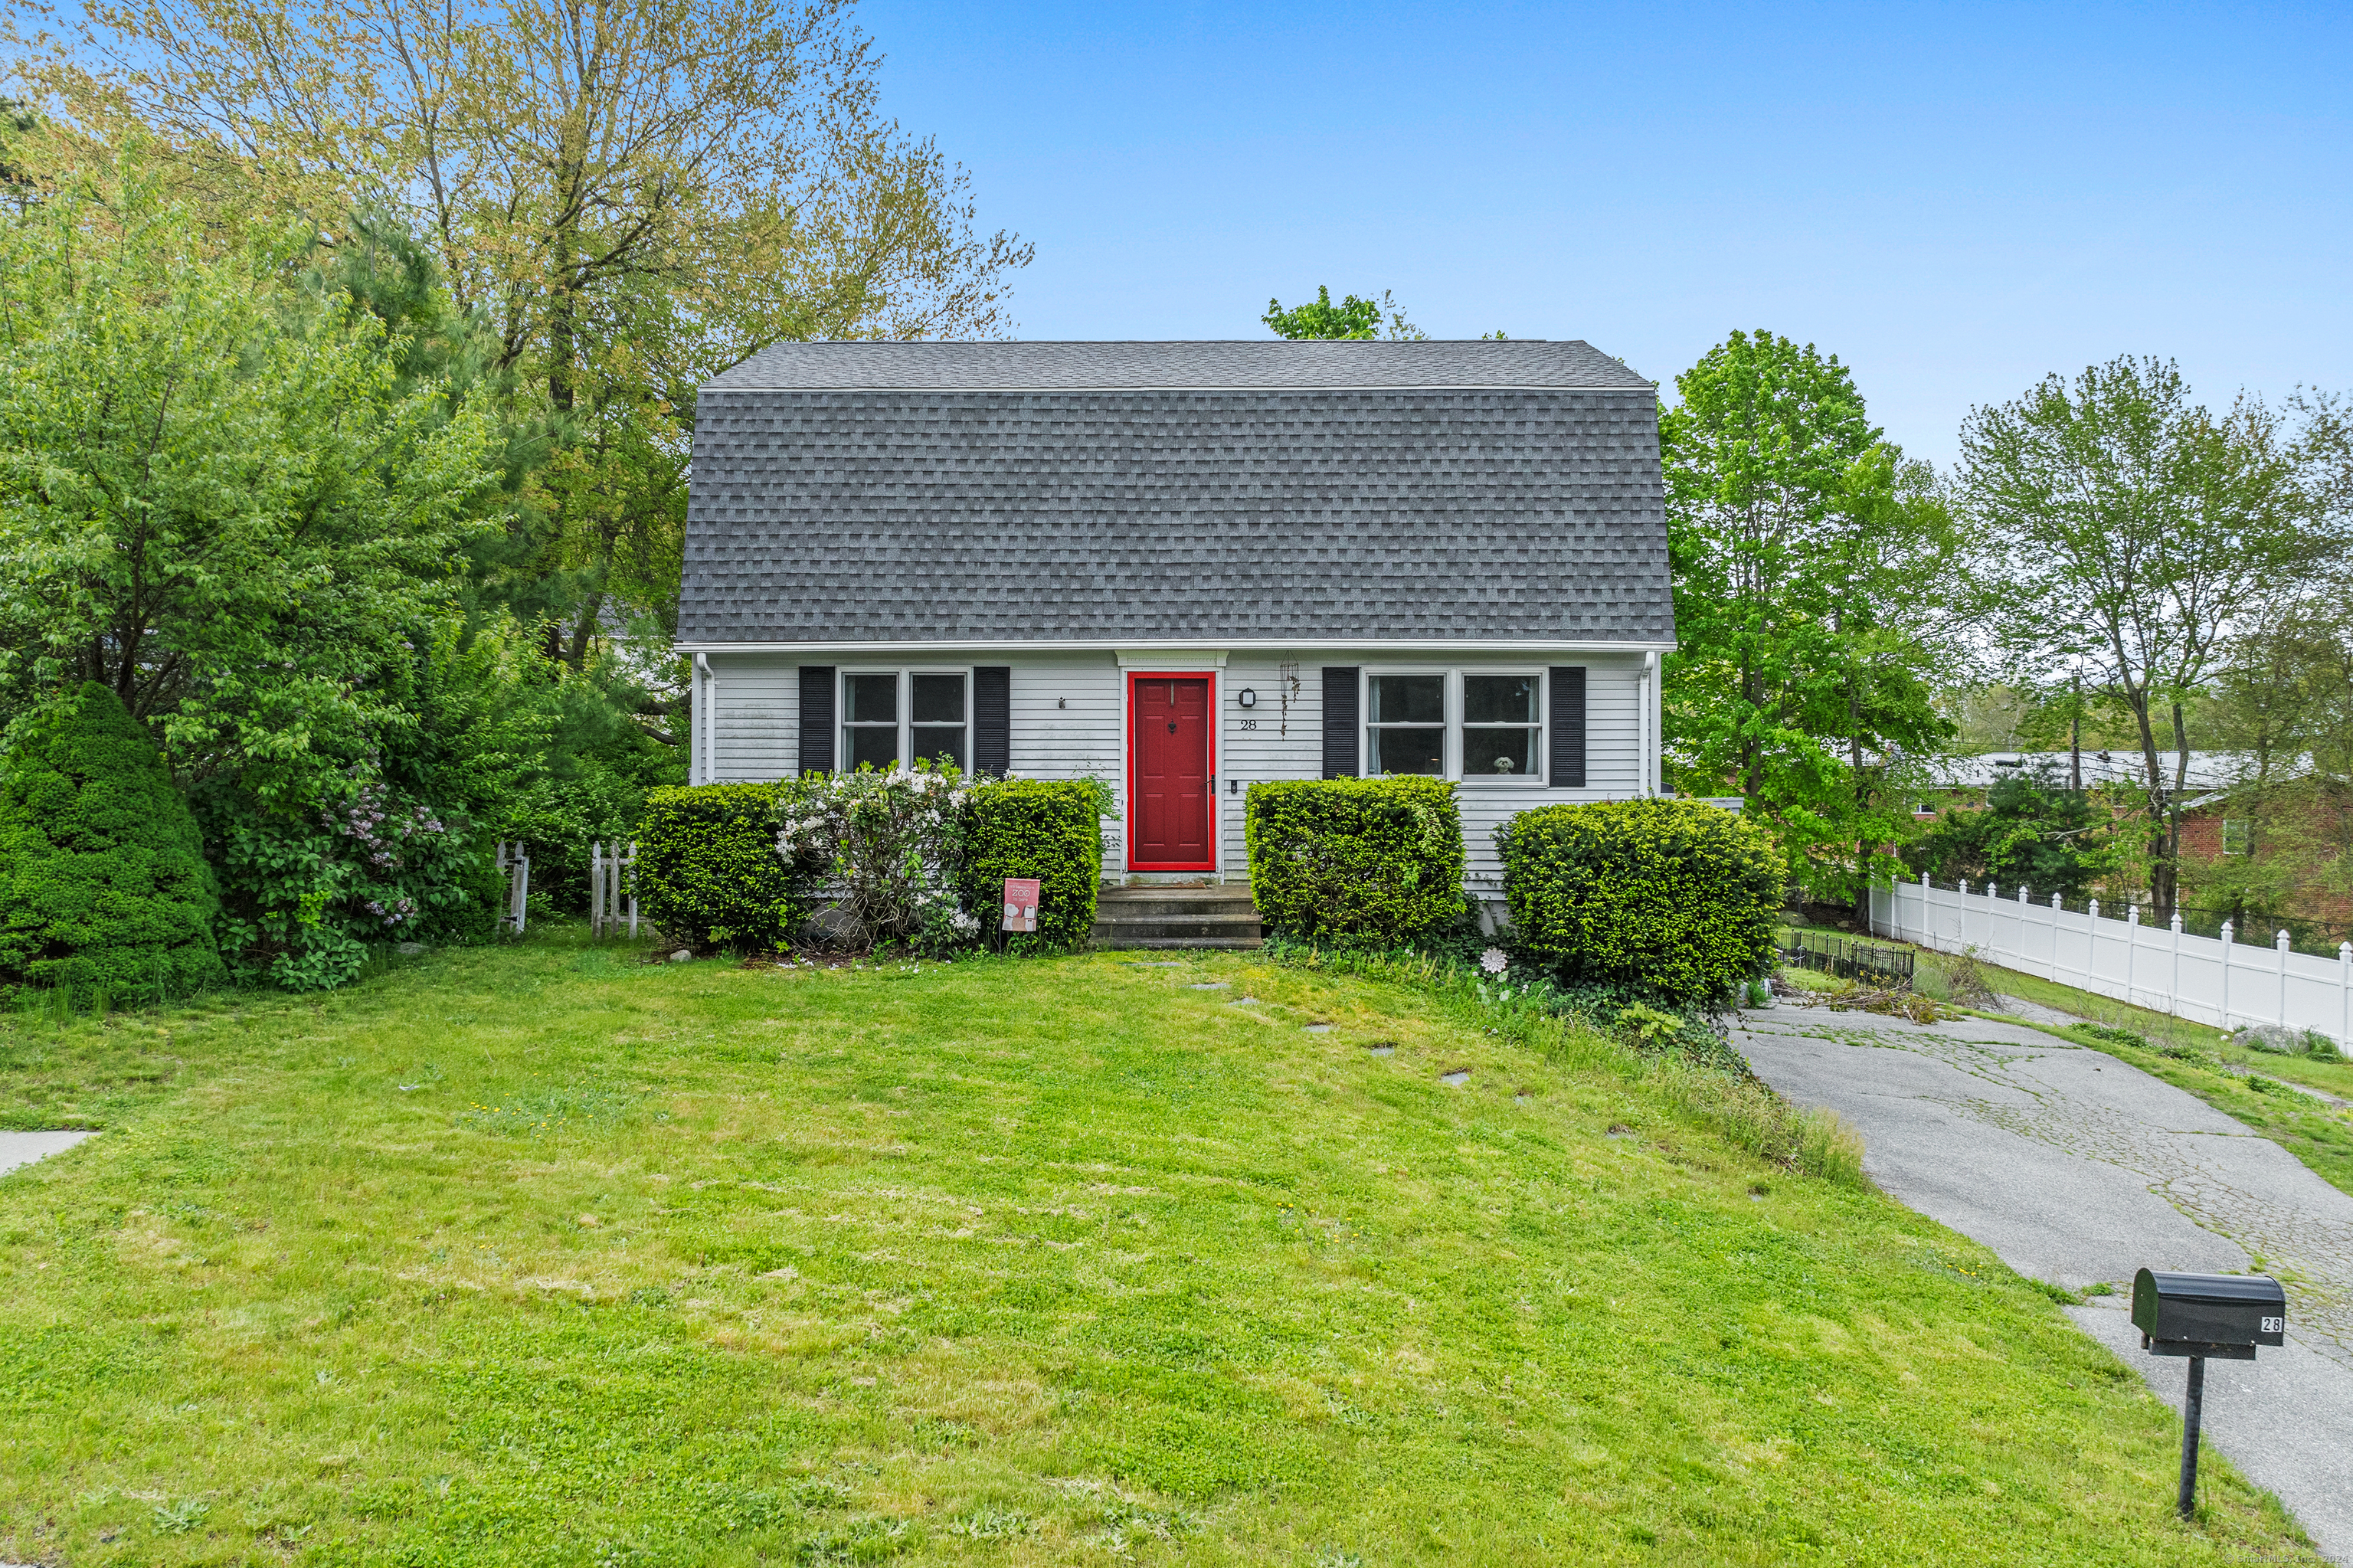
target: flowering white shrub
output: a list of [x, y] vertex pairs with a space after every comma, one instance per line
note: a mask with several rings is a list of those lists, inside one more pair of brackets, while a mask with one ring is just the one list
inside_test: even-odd
[[962, 858], [962, 821], [971, 786], [957, 769], [920, 760], [914, 768], [866, 769], [810, 779], [780, 802], [776, 851], [788, 866], [828, 880], [837, 938], [859, 948], [900, 940], [923, 954], [939, 952], [978, 936], [982, 923], [961, 906], [955, 887]]

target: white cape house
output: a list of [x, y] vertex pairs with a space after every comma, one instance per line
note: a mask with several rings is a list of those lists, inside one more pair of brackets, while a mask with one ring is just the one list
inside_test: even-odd
[[764, 351], [700, 389], [678, 641], [693, 662], [692, 780], [760, 780], [936, 756], [986, 772], [1106, 780], [1123, 804], [1105, 833], [1108, 879], [1244, 877], [1243, 797], [1252, 781], [1411, 773], [1458, 779], [1473, 889], [1493, 893], [1493, 827], [1534, 805], [1645, 796], [1659, 789], [1659, 656], [1674, 646], [1654, 385], [1581, 342], [792, 343]]

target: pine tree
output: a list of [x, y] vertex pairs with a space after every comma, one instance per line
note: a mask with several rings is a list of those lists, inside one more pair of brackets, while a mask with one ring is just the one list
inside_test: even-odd
[[120, 1000], [183, 995], [224, 978], [211, 927], [216, 900], [195, 821], [152, 738], [108, 687], [89, 682], [38, 718], [0, 768], [0, 981], [102, 989]]

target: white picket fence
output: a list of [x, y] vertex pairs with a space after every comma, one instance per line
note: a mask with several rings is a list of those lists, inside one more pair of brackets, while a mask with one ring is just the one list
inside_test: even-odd
[[2353, 942], [2342, 943], [2335, 960], [2293, 952], [2285, 930], [2269, 946], [2242, 943], [2227, 922], [2219, 939], [2186, 934], [2177, 915], [2169, 927], [2144, 925], [2137, 906], [2122, 921], [2099, 916], [2097, 900], [2083, 914], [2064, 910], [2057, 895], [2039, 903], [2021, 886], [2004, 895], [1990, 883], [1973, 894], [1965, 881], [1955, 890], [1935, 887], [1924, 880], [1873, 887], [1871, 921], [1875, 933], [1947, 953], [1974, 948], [1989, 962], [2180, 1017], [2226, 1028], [2267, 1022], [2318, 1032], [2353, 1049]]
[[522, 842], [499, 841], [497, 846], [496, 866], [508, 879], [506, 907], [500, 922], [520, 937], [526, 926], [531, 865], [526, 845]]
[[638, 853], [635, 842], [608, 844], [596, 840], [591, 845], [589, 883], [590, 895], [590, 926], [592, 938], [617, 935], [623, 922], [622, 906], [626, 902], [628, 935], [633, 939], [638, 936], [638, 910], [634, 870]]

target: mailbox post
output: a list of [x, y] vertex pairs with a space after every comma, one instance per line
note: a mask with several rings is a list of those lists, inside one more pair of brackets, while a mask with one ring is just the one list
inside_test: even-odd
[[2202, 1403], [2203, 1369], [2206, 1359], [2255, 1360], [2257, 1346], [2284, 1344], [2285, 1298], [2279, 1282], [2268, 1276], [2206, 1275], [2141, 1270], [2135, 1276], [2131, 1319], [2142, 1331], [2143, 1349], [2155, 1355], [2189, 1357], [2184, 1412], [2185, 1425], [2178, 1506], [2185, 1520], [2193, 1512]]

